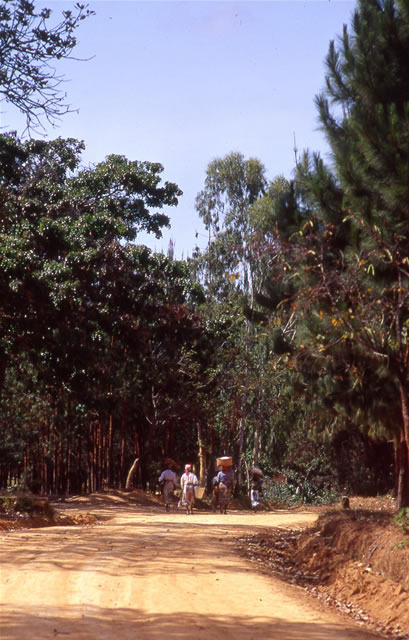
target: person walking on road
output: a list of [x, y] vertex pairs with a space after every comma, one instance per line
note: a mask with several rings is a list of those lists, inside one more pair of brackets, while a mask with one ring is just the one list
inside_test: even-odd
[[175, 472], [171, 469], [171, 465], [168, 464], [166, 469], [162, 472], [159, 478], [159, 483], [162, 489], [162, 492], [165, 504], [166, 511], [170, 511], [170, 507], [174, 499], [174, 491], [176, 487], [177, 481], [177, 477]]
[[194, 504], [194, 486], [198, 485], [198, 479], [194, 472], [191, 469], [191, 464], [186, 464], [184, 473], [181, 477], [180, 482], [182, 491], [181, 502], [181, 506], [186, 507], [188, 513], [192, 513], [192, 509]]
[[251, 488], [250, 492], [251, 506], [253, 510], [257, 510], [260, 504], [259, 499], [260, 501], [260, 495], [262, 491], [263, 480], [263, 476], [260, 470], [255, 468], [251, 470]]
[[221, 513], [227, 513], [227, 509], [229, 505], [233, 487], [234, 475], [233, 470], [231, 466], [223, 466], [221, 471], [219, 471], [213, 481], [214, 487], [214, 509], [219, 505]]

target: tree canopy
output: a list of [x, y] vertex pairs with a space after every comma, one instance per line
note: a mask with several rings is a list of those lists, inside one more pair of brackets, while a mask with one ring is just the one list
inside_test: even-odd
[[36, 130], [44, 127], [44, 120], [53, 125], [70, 108], [66, 101], [66, 95], [61, 88], [63, 77], [59, 75], [55, 67], [59, 60], [70, 58], [74, 48], [77, 44], [76, 31], [81, 22], [94, 13], [81, 3], [77, 3], [73, 10], [63, 10], [61, 22], [56, 21], [49, 8], [37, 9], [35, 2], [30, 0], [4, 0], [0, 5], [0, 93], [4, 101], [13, 105], [25, 116], [27, 128]]
[[[288, 348], [294, 362], [307, 373], [311, 393], [321, 399], [328, 398], [338, 417], [362, 426], [366, 424], [378, 425], [394, 439], [397, 454], [399, 503], [406, 505], [409, 499], [409, 480], [408, 445], [409, 441], [408, 370], [408, 290], [407, 177], [409, 162], [407, 119], [408, 95], [405, 69], [408, 41], [406, 4], [387, 0], [383, 2], [359, 3], [352, 20], [352, 34], [346, 26], [339, 44], [331, 43], [327, 59], [326, 91], [316, 98], [321, 124], [331, 146], [333, 162], [329, 168], [317, 154], [306, 153], [297, 168], [294, 186], [296, 198], [292, 210], [285, 206], [278, 210], [277, 238], [281, 251], [281, 266], [277, 263], [270, 287], [277, 278], [281, 288], [280, 301], [294, 312], [297, 324], [296, 339]], [[400, 419], [388, 417], [385, 408], [388, 398], [400, 406]], [[311, 377], [311, 371], [315, 371], [315, 383]]]
[[[271, 478], [287, 478], [287, 495], [300, 500], [327, 499], [348, 483], [351, 490], [379, 491], [394, 488], [398, 506], [409, 505], [409, 305], [408, 234], [409, 104], [407, 70], [409, 7], [406, 0], [361, 0], [339, 40], [329, 44], [325, 90], [316, 99], [319, 119], [333, 154], [327, 163], [317, 153], [305, 151], [296, 164], [292, 180], [279, 175], [269, 180], [263, 162], [234, 151], [210, 162], [195, 206], [208, 231], [208, 246], [185, 261], [175, 261], [172, 246], [165, 257], [137, 244], [140, 230], [159, 235], [170, 222], [162, 207], [176, 206], [181, 192], [176, 184], [162, 181], [162, 164], [111, 155], [91, 168], [80, 165], [84, 143], [71, 139], [21, 141], [15, 133], [0, 135], [0, 450], [0, 487], [23, 482], [44, 492], [90, 491], [124, 485], [129, 467], [136, 457], [140, 460], [135, 483], [154, 487], [162, 461], [168, 457], [197, 464], [202, 482], [211, 482], [217, 455], [234, 456], [238, 492], [248, 487], [250, 466], [260, 464], [270, 478], [270, 495], [280, 491]], [[21, 109], [32, 128], [63, 113], [57, 78], [47, 65], [72, 53], [77, 25], [92, 13], [80, 4], [57, 25], [47, 10], [37, 11], [32, 2], [10, 0], [0, 3], [1, 26], [5, 35], [0, 82], [3, 98]]]

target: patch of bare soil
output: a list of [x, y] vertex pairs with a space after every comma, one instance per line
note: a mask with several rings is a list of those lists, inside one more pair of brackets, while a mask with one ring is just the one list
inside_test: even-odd
[[239, 538], [240, 552], [263, 566], [268, 566], [271, 571], [285, 580], [302, 587], [313, 596], [349, 615], [381, 633], [405, 640], [409, 640], [409, 538], [393, 523], [394, 503], [389, 499], [373, 499], [351, 498], [351, 509], [322, 510], [314, 527], [278, 528], [264, 533]]
[[81, 509], [86, 506], [92, 507], [102, 500], [109, 505], [113, 496], [109, 500], [102, 494], [95, 494], [92, 498], [88, 497], [71, 498], [67, 504], [62, 497], [51, 502], [46, 498], [37, 498], [28, 494], [24, 494], [31, 506], [30, 511], [20, 510], [6, 510], [0, 501], [0, 531], [12, 531], [24, 529], [35, 529], [45, 527], [68, 525], [92, 525], [97, 523], [99, 519], [95, 514]]
[[87, 513], [83, 513], [69, 515], [56, 513], [51, 515], [43, 514], [38, 514], [19, 513], [15, 514], [0, 514], [0, 531], [10, 531], [24, 529], [31, 529], [62, 525], [91, 525], [97, 523], [97, 517], [93, 514]]
[[[106, 492], [100, 492], [88, 495], [69, 496], [69, 498], [59, 497], [50, 500], [38, 498], [39, 506], [32, 512], [19, 511], [15, 512], [11, 511], [7, 512], [0, 506], [0, 531], [14, 530], [66, 525], [92, 525], [112, 517], [112, 509], [118, 509], [122, 511], [132, 510], [136, 507], [151, 510], [164, 506], [161, 496], [151, 493], [147, 493], [141, 490], [123, 491], [110, 490]], [[241, 501], [233, 500], [231, 506], [233, 511], [248, 510], [248, 506], [244, 507]], [[202, 510], [211, 510], [210, 503], [196, 499], [196, 506]], [[88, 511], [98, 509], [98, 516]], [[28, 498], [35, 499], [33, 495], [25, 494]], [[45, 501], [45, 507], [40, 504]]]
[[314, 524], [317, 513], [313, 510], [276, 509], [255, 514], [238, 503], [225, 515], [197, 505], [190, 516], [175, 506], [167, 513], [159, 497], [131, 491], [71, 497], [60, 501], [51, 501], [52, 509], [74, 520], [76, 516], [91, 514], [97, 518], [97, 526], [52, 526], [30, 530], [0, 531], [0, 618], [1, 640], [38, 640], [65, 635], [77, 640], [99, 640], [103, 638], [154, 640], [164, 638], [188, 640], [193, 636], [199, 640], [250, 640], [257, 637], [276, 640], [375, 640], [384, 637], [308, 597], [303, 589], [285, 583], [238, 554], [235, 545], [236, 537], [283, 528]]
[[[409, 640], [409, 545], [402, 545], [407, 538], [397, 526], [392, 524], [395, 503], [388, 499], [371, 499], [351, 498], [351, 510], [308, 507], [311, 519], [317, 513], [318, 519], [310, 529], [297, 518], [297, 508], [287, 510], [286, 515], [273, 524], [281, 510], [249, 513], [239, 501], [232, 504], [231, 515], [225, 522], [242, 528], [241, 538], [237, 538], [237, 529], [231, 540], [237, 540], [240, 554], [256, 563], [258, 569], [300, 587], [326, 605], [350, 616], [362, 626], [391, 637]], [[161, 497], [139, 491], [125, 492], [109, 492], [54, 500], [47, 512], [0, 514], [0, 531], [15, 531], [42, 527], [105, 524], [112, 522], [112, 518], [134, 518], [137, 512], [156, 519], [163, 508]], [[250, 534], [241, 527], [243, 517], [252, 519], [254, 533]], [[211, 508], [203, 502], [198, 510], [203, 514]], [[185, 516], [175, 510], [175, 519]]]

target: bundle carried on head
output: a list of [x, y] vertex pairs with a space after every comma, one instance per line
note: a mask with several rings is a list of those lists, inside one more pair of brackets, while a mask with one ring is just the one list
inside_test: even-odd
[[233, 466], [233, 462], [232, 457], [228, 456], [224, 456], [222, 457], [218, 457], [217, 460], [217, 466], [228, 467], [229, 467]]
[[178, 464], [173, 459], [169, 458], [165, 458], [163, 461], [163, 466], [172, 470], [176, 471], [180, 468]]

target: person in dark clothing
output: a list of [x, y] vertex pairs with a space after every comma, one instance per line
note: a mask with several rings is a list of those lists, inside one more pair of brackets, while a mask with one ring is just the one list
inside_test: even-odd
[[230, 502], [230, 499], [233, 487], [234, 475], [232, 467], [222, 467], [222, 469], [213, 480], [213, 509], [216, 510], [219, 505], [221, 513], [227, 513], [227, 508]]
[[259, 500], [262, 489], [263, 480], [262, 476], [262, 472], [258, 470], [256, 472], [254, 471], [251, 472], [251, 486], [250, 493], [251, 505], [252, 509], [256, 509], [259, 505]]
[[159, 478], [159, 485], [161, 486], [162, 494], [164, 499], [166, 511], [169, 511], [172, 503], [174, 499], [174, 492], [176, 485], [177, 481], [177, 477], [175, 473], [172, 469], [170, 464], [168, 464], [166, 469], [162, 472]]

